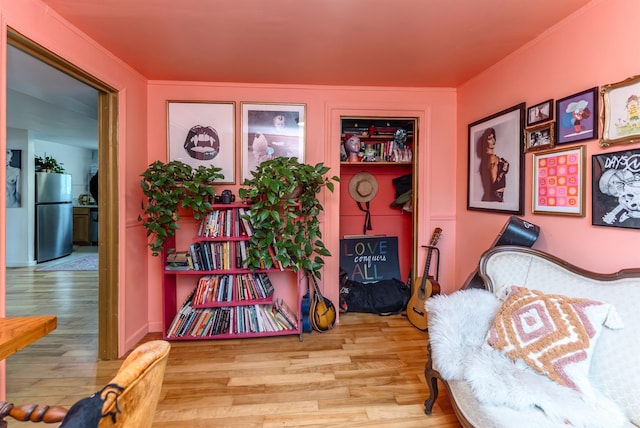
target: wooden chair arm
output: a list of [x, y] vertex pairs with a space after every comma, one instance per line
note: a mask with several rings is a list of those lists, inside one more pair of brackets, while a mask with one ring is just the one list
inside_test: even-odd
[[58, 406], [53, 406], [28, 404], [16, 406], [12, 403], [4, 402], [0, 401], [0, 428], [4, 428], [7, 426], [6, 417], [11, 417], [16, 420], [23, 421], [50, 423], [58, 423], [62, 421], [67, 413], [68, 409]]

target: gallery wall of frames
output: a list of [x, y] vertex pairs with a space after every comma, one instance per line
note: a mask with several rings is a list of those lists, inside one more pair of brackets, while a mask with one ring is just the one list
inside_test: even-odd
[[[532, 181], [532, 213], [586, 217], [586, 193], [591, 190], [592, 225], [640, 229], [640, 147], [614, 150], [622, 145], [633, 145], [640, 142], [640, 75], [615, 83], [590, 88], [559, 98], [550, 98], [529, 106], [520, 103], [468, 125], [468, 166], [467, 209], [524, 215], [525, 156], [530, 153]], [[598, 142], [601, 150], [591, 156], [591, 163], [586, 160], [587, 145]], [[586, 179], [589, 166], [591, 167], [591, 183], [587, 184]]]

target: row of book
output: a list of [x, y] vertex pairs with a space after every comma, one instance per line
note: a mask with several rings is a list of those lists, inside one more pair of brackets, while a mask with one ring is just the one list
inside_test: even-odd
[[[406, 161], [406, 150], [411, 150], [407, 147], [402, 149], [399, 149], [397, 144], [393, 141], [386, 141], [373, 144], [367, 144], [367, 146], [373, 147], [375, 152], [376, 157], [379, 161], [392, 162], [397, 162]], [[399, 156], [399, 152], [403, 152], [401, 156]], [[411, 159], [407, 160], [410, 161]]]
[[234, 334], [251, 333], [258, 333], [277, 332], [297, 329], [297, 325], [296, 316], [281, 299], [277, 299], [273, 304], [242, 306], [235, 307], [235, 322], [231, 329]]
[[242, 274], [210, 275], [202, 276], [198, 282], [193, 300], [194, 306], [199, 306], [213, 303], [239, 301], [260, 300], [266, 299], [272, 295], [274, 291], [274, 287], [266, 273], [243, 273]]
[[192, 267], [192, 269], [206, 271], [229, 269], [238, 269], [243, 268], [247, 255], [247, 241], [203, 241], [190, 244], [189, 251]]
[[196, 236], [211, 238], [253, 236], [253, 228], [249, 219], [249, 211], [243, 207], [232, 207], [234, 208], [217, 209], [210, 212], [202, 219]]
[[167, 338], [194, 337], [204, 337], [227, 334], [264, 333], [298, 330], [297, 318], [282, 299], [277, 299], [271, 304], [265, 304], [230, 307], [196, 308], [192, 305], [195, 288], [176, 315], [167, 333]]

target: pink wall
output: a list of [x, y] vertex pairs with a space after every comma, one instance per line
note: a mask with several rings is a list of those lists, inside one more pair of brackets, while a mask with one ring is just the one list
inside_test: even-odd
[[[146, 114], [146, 81], [143, 77], [61, 18], [38, 0], [0, 0], [1, 29], [3, 38], [9, 26], [104, 82], [120, 91], [119, 128], [118, 191], [120, 196], [119, 213], [120, 268], [118, 274], [120, 284], [119, 297], [119, 350], [122, 354], [131, 348], [147, 331], [147, 314], [143, 302], [147, 301], [146, 261], [145, 238], [136, 221], [140, 205], [139, 174], [146, 166], [147, 153]], [[4, 296], [6, 285], [4, 271], [5, 256], [0, 259], [1, 272], [0, 277], [0, 294]], [[0, 127], [4, 136], [5, 127], [5, 97], [2, 96]], [[0, 246], [5, 246], [5, 218], [0, 218]], [[5, 63], [6, 54], [5, 43], [2, 43], [2, 63]], [[1, 82], [5, 81], [5, 66], [0, 68]], [[0, 90], [4, 93], [4, 82]]]
[[[456, 251], [459, 268], [456, 272], [456, 282], [459, 287], [474, 268], [481, 253], [488, 248], [506, 221], [507, 215], [466, 210], [468, 124], [524, 101], [530, 106], [551, 98], [559, 99], [592, 87], [613, 83], [640, 73], [640, 60], [634, 40], [640, 14], [640, 3], [636, 0], [598, 0], [589, 4], [512, 55], [458, 88], [458, 102], [457, 205], [458, 214], [457, 233], [459, 240]], [[591, 225], [591, 155], [634, 148], [640, 145], [618, 145], [603, 150], [596, 139], [575, 144], [586, 144], [587, 158], [586, 216], [581, 218], [552, 215], [534, 215], [531, 211], [531, 153], [525, 156], [525, 219], [541, 227], [541, 235], [534, 247], [557, 255], [579, 266], [596, 271], [609, 272], [623, 268], [640, 265], [640, 255], [636, 250], [640, 236], [640, 230], [595, 226]]]
[[[419, 245], [426, 245], [436, 224], [452, 231], [448, 241], [441, 250], [448, 260], [447, 266], [441, 267], [441, 279], [448, 281], [454, 277], [453, 236], [455, 213], [454, 182], [455, 160], [451, 147], [455, 137], [455, 91], [450, 89], [410, 89], [289, 86], [163, 82], [150, 82], [148, 99], [149, 161], [166, 159], [166, 106], [167, 100], [189, 100], [234, 101], [236, 105], [236, 144], [240, 153], [241, 102], [306, 103], [306, 146], [305, 161], [312, 164], [323, 162], [331, 168], [330, 174], [339, 175], [340, 116], [348, 115], [395, 116], [419, 117], [420, 212]], [[325, 209], [323, 239], [334, 256], [327, 260], [323, 276], [323, 293], [337, 305], [338, 299], [338, 245], [339, 239], [340, 183], [334, 193], [325, 192], [322, 196]], [[160, 305], [160, 260], [149, 256], [149, 284], [157, 284], [150, 289], [149, 311], [152, 330], [159, 330], [161, 318]], [[241, 154], [236, 158], [236, 177], [240, 176]], [[240, 186], [221, 185], [219, 189], [229, 188], [235, 190]]]
[[[236, 101], [237, 142], [240, 143], [240, 101], [305, 103], [307, 107], [307, 135], [306, 158], [308, 162], [324, 162], [336, 172], [339, 165], [339, 119], [341, 115], [398, 115], [418, 117], [420, 122], [418, 169], [420, 186], [418, 198], [418, 245], [427, 245], [434, 227], [443, 227], [444, 233], [438, 245], [442, 252], [441, 281], [443, 292], [454, 291], [473, 268], [478, 256], [491, 243], [507, 216], [466, 210], [467, 124], [522, 101], [532, 104], [551, 98], [560, 98], [593, 86], [616, 82], [639, 72], [640, 60], [635, 53], [631, 31], [640, 15], [640, 4], [635, 0], [596, 0], [516, 53], [457, 89], [378, 88], [289, 86], [170, 82], [149, 82], [55, 14], [38, 0], [0, 0], [0, 21], [3, 35], [9, 25], [120, 91], [119, 131], [120, 257], [120, 352], [127, 351], [146, 331], [160, 330], [160, 268], [158, 259], [152, 258], [145, 245], [144, 231], [137, 221], [140, 199], [139, 174], [154, 159], [166, 159], [166, 100]], [[542, 235], [536, 246], [584, 266], [606, 271], [639, 264], [638, 254], [625, 250], [637, 242], [638, 231], [590, 226], [590, 190], [587, 194], [587, 216], [583, 218], [531, 215], [530, 170], [531, 156], [527, 154], [525, 218], [542, 226]], [[323, 194], [326, 212], [323, 219], [325, 240], [333, 254], [338, 254], [340, 201], [336, 194]], [[336, 257], [329, 259], [323, 276], [327, 296], [337, 303], [337, 261]], [[588, 156], [602, 151], [595, 140], [586, 143]], [[4, 295], [5, 283], [2, 274], [0, 293]], [[4, 115], [0, 115], [0, 127], [4, 130]], [[0, 231], [0, 241], [4, 244], [4, 227]], [[2, 66], [0, 83], [5, 80]], [[236, 167], [240, 171], [239, 156]], [[0, 266], [4, 271], [3, 256]]]

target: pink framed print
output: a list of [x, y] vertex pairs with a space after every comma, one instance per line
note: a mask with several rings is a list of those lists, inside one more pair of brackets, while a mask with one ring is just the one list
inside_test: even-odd
[[579, 216], [585, 216], [585, 146], [579, 146], [565, 149], [559, 149], [547, 152], [533, 154], [533, 171], [532, 212], [538, 214], [549, 214]]

